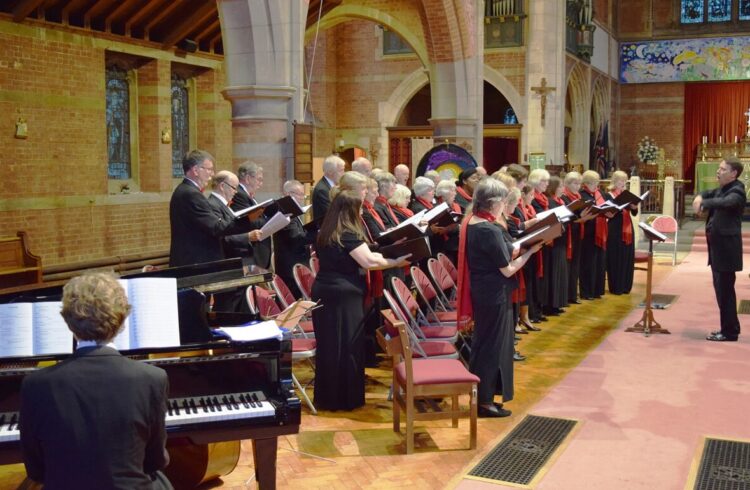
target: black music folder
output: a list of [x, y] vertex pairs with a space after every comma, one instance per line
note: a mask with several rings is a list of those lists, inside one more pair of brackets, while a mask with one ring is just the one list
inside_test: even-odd
[[520, 234], [518, 238], [522, 238], [538, 231], [541, 229], [551, 226], [555, 223], [559, 223], [559, 219], [557, 215], [552, 212], [535, 224], [529, 227]]
[[233, 211], [234, 218], [239, 218], [248, 214], [252, 213], [257, 210], [264, 210], [274, 202], [272, 198], [252, 206], [237, 211]]
[[377, 250], [385, 257], [394, 259], [411, 253], [411, 255], [408, 260], [414, 262], [431, 257], [431, 253], [428, 238], [424, 236], [422, 237], [391, 245], [381, 247]]
[[618, 206], [633, 204], [639, 204], [648, 196], [649, 192], [648, 190], [640, 196], [636, 195], [631, 192], [627, 190], [623, 190], [621, 194], [616, 197], [613, 202]]
[[277, 212], [294, 217], [305, 214], [311, 207], [311, 205], [300, 207], [296, 200], [291, 196], [286, 195], [273, 201], [268, 207], [265, 212], [266, 215], [273, 215]]
[[390, 245], [402, 239], [411, 240], [420, 238], [424, 235], [417, 226], [412, 223], [407, 223], [406, 225], [394, 227], [382, 233], [374, 240], [381, 245]]
[[537, 244], [551, 241], [561, 236], [563, 232], [563, 228], [562, 224], [554, 214], [550, 216], [554, 218], [554, 222], [537, 228], [533, 231], [529, 233], [526, 233], [513, 242], [513, 248], [524, 251], [531, 248]]

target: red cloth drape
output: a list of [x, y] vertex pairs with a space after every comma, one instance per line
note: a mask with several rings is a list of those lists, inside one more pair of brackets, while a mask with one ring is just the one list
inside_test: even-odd
[[[629, 245], [633, 243], [633, 230], [630, 210], [628, 206], [622, 210], [622, 231], [621, 236], [622, 240], [625, 245]], [[614, 190], [610, 193], [616, 198], [623, 192]]]
[[736, 135], [740, 139], [746, 134], [747, 126], [747, 119], [744, 114], [750, 105], [750, 82], [746, 81], [732, 82], [689, 83], [685, 85], [684, 106], [683, 175], [685, 179], [694, 181], [696, 155], [696, 150], [702, 141], [702, 137], [707, 136], [708, 143], [717, 143], [721, 135], [725, 143], [733, 143]]

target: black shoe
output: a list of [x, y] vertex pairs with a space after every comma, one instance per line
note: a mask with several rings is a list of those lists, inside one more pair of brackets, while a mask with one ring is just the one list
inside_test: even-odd
[[522, 361], [526, 360], [526, 357], [521, 354], [517, 351], [515, 351], [513, 356], [513, 360], [516, 361]]
[[526, 325], [527, 330], [531, 331], [535, 331], [537, 332], [543, 330], [540, 328], [535, 326], [530, 324], [531, 325]]
[[519, 325], [518, 324], [515, 328], [515, 333], [518, 334], [528, 334], [528, 330], [525, 328]]
[[578, 300], [574, 300], [569, 302], [570, 304], [574, 304], [578, 305], [582, 304], [582, 302]]
[[719, 332], [720, 333], [713, 333], [709, 334], [706, 338], [706, 340], [712, 341], [723, 342], [733, 342], [738, 340], [738, 337], [728, 337], [723, 334]]
[[481, 418], [489, 418], [506, 417], [510, 416], [512, 412], [509, 410], [502, 408], [502, 406], [498, 407], [497, 404], [492, 403], [494, 404], [490, 407], [481, 405], [478, 408], [478, 416]]

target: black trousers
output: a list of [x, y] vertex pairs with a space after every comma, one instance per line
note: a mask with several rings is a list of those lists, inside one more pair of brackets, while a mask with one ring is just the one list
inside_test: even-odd
[[721, 333], [728, 338], [736, 338], [740, 333], [740, 324], [738, 318], [737, 311], [735, 287], [735, 271], [717, 271], [712, 268], [714, 290], [719, 308]]

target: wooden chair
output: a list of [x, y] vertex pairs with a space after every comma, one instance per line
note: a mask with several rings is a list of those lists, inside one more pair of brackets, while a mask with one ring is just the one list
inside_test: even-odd
[[[400, 432], [401, 411], [405, 413], [406, 437], [406, 454], [414, 453], [414, 421], [427, 420], [452, 419], [452, 427], [457, 428], [459, 417], [468, 417], [470, 426], [469, 449], [476, 448], [477, 420], [477, 386], [480, 378], [468, 371], [460, 361], [453, 359], [426, 359], [416, 361], [412, 359], [412, 349], [405, 323], [397, 320], [391, 316], [394, 325], [398, 330], [399, 345], [394, 342], [387, 345], [394, 348], [400, 347], [401, 362], [393, 366], [393, 428], [395, 432]], [[450, 409], [444, 410], [437, 406], [437, 410], [418, 411], [415, 405], [416, 400], [430, 400], [436, 398], [450, 398]], [[462, 408], [459, 404], [459, 395], [469, 395], [469, 408]], [[389, 310], [383, 310], [383, 315], [393, 315]], [[424, 402], [425, 407], [432, 408], [432, 403]], [[392, 356], [398, 354], [391, 351]]]
[[390, 309], [385, 311], [390, 312], [389, 316], [384, 315], [384, 326], [388, 328], [387, 332], [392, 336], [398, 335], [398, 331], [393, 326], [393, 320], [403, 321], [407, 326], [407, 333], [409, 334], [413, 347], [412, 352], [415, 358], [446, 358], [459, 359], [459, 354], [454, 345], [456, 338], [451, 336], [452, 332], [446, 331], [446, 327], [435, 327], [424, 330], [411, 324], [410, 319], [404, 315], [402, 309], [393, 298], [391, 294], [386, 290], [384, 293], [384, 297]]

